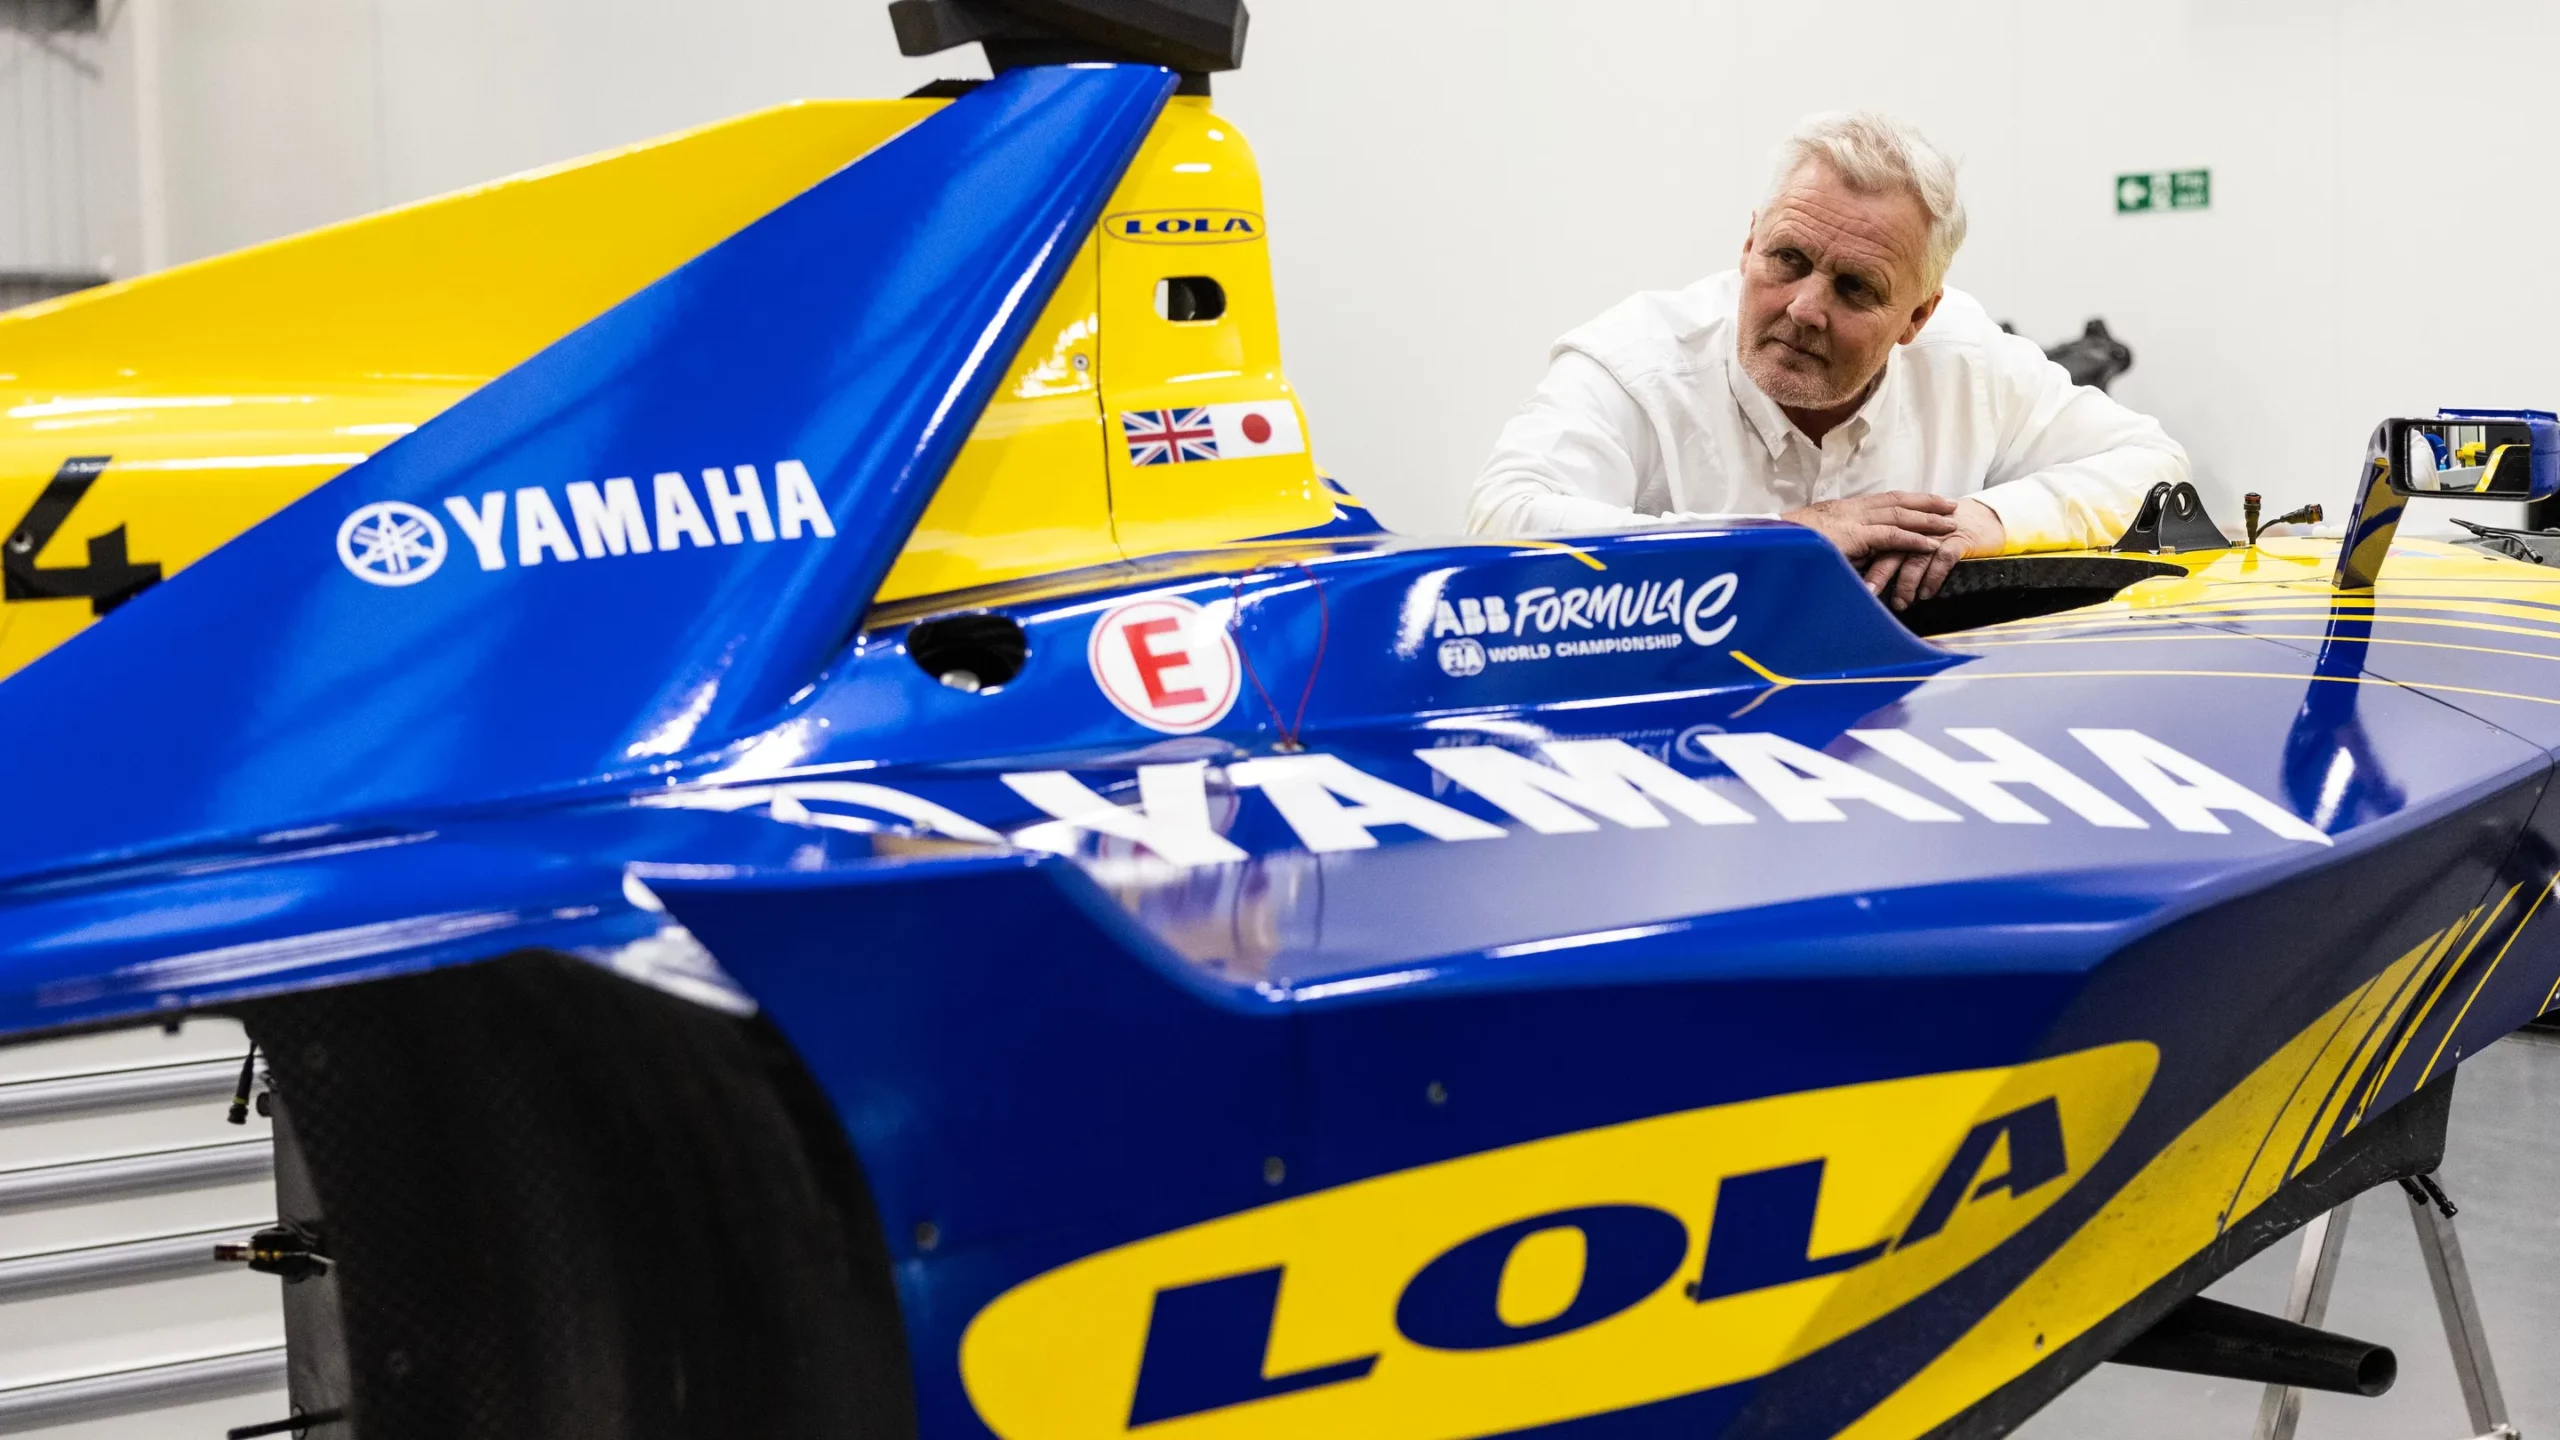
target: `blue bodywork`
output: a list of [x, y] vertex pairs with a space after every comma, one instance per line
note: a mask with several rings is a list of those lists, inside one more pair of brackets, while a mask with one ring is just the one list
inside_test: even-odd
[[[2560, 715], [2532, 683], [2483, 684], [2475, 655], [2373, 647], [2388, 605], [2338, 606], [2315, 638], [2244, 608], [2077, 631], [2046, 646], [1931, 645], [1906, 631], [1812, 532], [1772, 523], [1542, 545], [1418, 542], [1375, 533], [1353, 504], [1328, 532], [872, 611], [868, 603], [989, 390], [1174, 83], [1150, 67], [1020, 70], [972, 93], [119, 612], [0, 688], [5, 782], [26, 821], [0, 832], [0, 1032], [48, 1032], [552, 949], [780, 1027], [839, 1114], [883, 1216], [927, 1435], [986, 1434], [954, 1359], [969, 1319], [1008, 1287], [1084, 1255], [1278, 1199], [1565, 1132], [1756, 1097], [2031, 1060], [2136, 1036], [2160, 1047], [2159, 1078], [2101, 1167], [2028, 1229], [1916, 1305], [1763, 1379], [1581, 1423], [1574, 1433], [1836, 1430], [1948, 1343], [2277, 1043], [2496, 891], [2552, 884], [2560, 826], [2546, 799]], [[365, 582], [336, 553], [350, 516], [387, 501], [429, 513], [589, 480], [789, 462], [811, 475], [830, 532], [739, 543], [480, 566], [458, 518], [438, 574], [413, 586]], [[2207, 825], [2101, 825], [2022, 788], [2040, 823], [2003, 823], [1929, 784], [1850, 732], [1897, 730], [1953, 753], [1966, 727], [1998, 728], [2129, 808], [2141, 799], [2077, 730], [2138, 731], [2282, 809], [2293, 831], [2226, 807]], [[1743, 819], [1540, 831], [1425, 761], [1435, 751], [1613, 740], [1697, 784]], [[1209, 729], [1161, 734], [1108, 700], [1088, 659], [1099, 621], [1132, 596], [1188, 600], [1230, 636], [1249, 683]], [[1178, 865], [1121, 836], [1058, 827], [1008, 776], [1062, 772], [1108, 800], [1135, 801], [1141, 767], [1195, 765], [1230, 862]], [[2544, 1007], [2560, 952], [2519, 903], [2402, 1048], [2453, 1063]], [[1474, 823], [1437, 836], [1404, 820], [1354, 826], [1369, 844], [1316, 847], [1239, 765], [1322, 754]], [[1934, 817], [1840, 796], [1792, 819], [1718, 747], [1772, 735], [1917, 795]], [[946, 686], [908, 651], [909, 627], [950, 610], [1011, 616], [1029, 642], [1022, 673], [992, 690]], [[2415, 1059], [2376, 1076], [2376, 1112], [2429, 1078]], [[650, 943], [680, 932], [718, 959], [670, 965]], [[2560, 660], [2560, 613], [2510, 646]]]
[[[0, 728], [20, 740], [7, 780], [53, 819], [0, 836], [0, 873], [393, 810], [627, 781], [766, 723], [849, 634], [1163, 101], [1171, 82], [1162, 74], [1127, 68], [1014, 76], [882, 147], [578, 330], [204, 560], [183, 593], [120, 613], [117, 638], [29, 668], [0, 696]], [[815, 474], [836, 543], [762, 530], [740, 549], [690, 541], [639, 557], [518, 549], [509, 524], [494, 571], [469, 563], [460, 533], [433, 584], [378, 587], [324, 563], [347, 516], [370, 503], [407, 503], [459, 530], [444, 500], [507, 504], [575, 482], [753, 466], [777, 492], [786, 458]], [[148, 754], [148, 768], [112, 763], [66, 771], [72, 757]], [[203, 723], [167, 726], [164, 705], [176, 695]]]

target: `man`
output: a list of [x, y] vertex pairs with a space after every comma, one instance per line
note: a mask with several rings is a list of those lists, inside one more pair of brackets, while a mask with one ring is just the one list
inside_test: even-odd
[[1883, 116], [1864, 113], [1810, 116], [1780, 149], [1769, 196], [1753, 217], [1739, 266], [1680, 291], [1639, 294], [1556, 342], [1548, 375], [1527, 407], [1506, 426], [1471, 498], [1469, 529], [1482, 533], [1552, 533], [1769, 513], [1819, 531], [1895, 609], [1935, 593], [1956, 561], [1968, 556], [2109, 545], [2125, 530], [2152, 484], [2187, 479], [2186, 455], [2154, 422], [2071, 380], [2030, 341], [2003, 333], [1974, 299], [1940, 284], [1967, 227], [1951, 163], [1913, 129]]

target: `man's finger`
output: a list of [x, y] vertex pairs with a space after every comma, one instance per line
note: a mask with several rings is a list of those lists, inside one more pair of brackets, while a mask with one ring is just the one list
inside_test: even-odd
[[1917, 509], [1930, 513], [1951, 515], [1957, 512], [1958, 502], [1951, 498], [1925, 492], [1899, 491], [1880, 492], [1871, 498], [1902, 508]]
[[1901, 554], [1888, 554], [1874, 560], [1867, 565], [1864, 577], [1865, 582], [1871, 593], [1881, 596], [1886, 586], [1892, 583], [1898, 570], [1905, 560]]
[[1881, 514], [1869, 517], [1869, 523], [1888, 524], [1930, 536], [1941, 536], [1955, 533], [1959, 522], [1950, 515], [1898, 506]]
[[1931, 552], [1942, 542], [1941, 537], [1915, 531], [1904, 527], [1878, 524], [1861, 527], [1855, 534], [1854, 542], [1859, 548], [1856, 553], [1862, 558], [1886, 553], [1921, 554]]
[[1857, 523], [1837, 522], [1817, 528], [1817, 532], [1838, 549], [1853, 567], [1863, 567], [1875, 553], [1874, 536], [1883, 533], [1884, 527], [1871, 527]]
[[1903, 602], [1905, 606], [1936, 595], [1956, 564], [1963, 556], [1965, 546], [1961, 536], [1941, 545], [1937, 552], [1923, 561], [1915, 559], [1905, 564], [1899, 578], [1911, 597]]
[[1934, 551], [1929, 554], [1907, 556], [1898, 570], [1893, 587], [1883, 597], [1891, 608], [1897, 611], [1905, 609], [1918, 597], [1920, 586], [1934, 557]]

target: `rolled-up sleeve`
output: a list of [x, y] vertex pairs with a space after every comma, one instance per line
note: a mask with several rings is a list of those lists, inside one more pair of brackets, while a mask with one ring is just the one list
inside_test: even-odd
[[1638, 403], [1604, 366], [1579, 351], [1559, 350], [1535, 395], [1505, 426], [1470, 495], [1468, 530], [1480, 534], [1532, 534], [1614, 529], [1655, 522], [1658, 518], [1635, 510], [1639, 477], [1658, 469], [1657, 441]]
[[2099, 389], [2072, 384], [2068, 373], [2025, 339], [2006, 337], [1988, 348], [1988, 395], [1999, 445], [1984, 487], [1975, 497], [1998, 514], [2007, 533], [2006, 552], [2104, 547], [2122, 537], [2152, 485], [2189, 479], [2189, 458], [2156, 420], [2128, 409]]

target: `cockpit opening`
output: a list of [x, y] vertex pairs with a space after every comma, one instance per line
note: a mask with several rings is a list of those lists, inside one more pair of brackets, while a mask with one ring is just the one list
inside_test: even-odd
[[1912, 633], [1925, 636], [1950, 633], [2070, 610], [2106, 601], [2137, 581], [2158, 576], [2181, 577], [2187, 573], [2182, 567], [2164, 562], [2118, 557], [2026, 557], [1978, 558], [1957, 563], [1936, 595], [1897, 613]]

